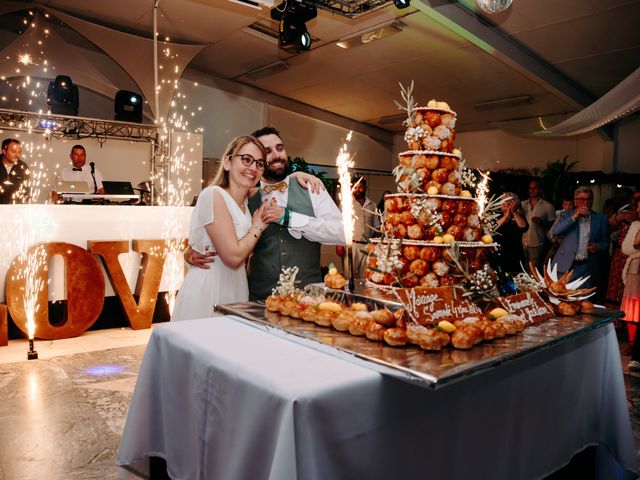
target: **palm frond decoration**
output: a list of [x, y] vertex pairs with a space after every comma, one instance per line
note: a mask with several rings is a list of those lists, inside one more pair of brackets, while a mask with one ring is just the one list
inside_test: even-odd
[[412, 81], [410, 85], [405, 88], [400, 82], [401, 96], [404, 104], [394, 100], [395, 105], [397, 106], [399, 110], [405, 111], [407, 114], [407, 118], [404, 123], [409, 127], [413, 127], [413, 117], [414, 113], [413, 111], [417, 105], [413, 97], [414, 82]]
[[483, 232], [489, 235], [494, 236], [498, 227], [497, 221], [503, 214], [501, 208], [511, 197], [503, 195], [498, 196], [492, 195], [487, 202], [481, 217], [481, 221]]

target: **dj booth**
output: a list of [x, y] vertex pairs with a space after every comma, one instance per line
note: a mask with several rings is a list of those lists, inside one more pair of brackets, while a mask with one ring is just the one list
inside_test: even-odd
[[92, 204], [111, 203], [144, 204], [142, 194], [150, 192], [148, 190], [138, 189], [134, 189], [131, 182], [117, 181], [103, 181], [104, 194], [91, 193], [94, 189], [86, 182], [59, 182], [57, 189], [58, 193], [58, 199], [65, 203], [88, 203]]

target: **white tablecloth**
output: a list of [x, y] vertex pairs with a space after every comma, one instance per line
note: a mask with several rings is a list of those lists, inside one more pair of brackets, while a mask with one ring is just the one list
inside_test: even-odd
[[118, 465], [141, 465], [140, 459], [151, 455], [166, 458], [172, 479], [379, 479], [400, 478], [459, 479], [538, 479], [565, 465], [574, 454], [591, 445], [599, 445], [600, 478], [614, 478], [612, 457], [630, 469], [634, 469], [636, 460], [615, 333], [612, 324], [435, 391], [412, 385], [239, 323], [230, 318], [220, 317], [161, 325], [154, 329], [142, 364], [117, 458]]

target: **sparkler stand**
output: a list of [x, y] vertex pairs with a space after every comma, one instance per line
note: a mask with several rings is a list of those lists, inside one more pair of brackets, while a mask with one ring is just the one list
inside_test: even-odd
[[353, 264], [353, 245], [346, 245], [347, 253], [347, 262], [348, 284], [348, 289], [350, 293], [355, 293], [355, 282]]
[[38, 359], [38, 355], [37, 351], [34, 350], [34, 340], [30, 338], [28, 341], [29, 342], [29, 346], [28, 350], [27, 355], [28, 360], [31, 360]]
[[0, 347], [8, 345], [8, 328], [7, 309], [6, 305], [0, 305]]

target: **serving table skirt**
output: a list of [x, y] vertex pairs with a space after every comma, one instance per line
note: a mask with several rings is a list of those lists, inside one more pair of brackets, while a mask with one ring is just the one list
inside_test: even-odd
[[598, 446], [598, 479], [615, 478], [616, 461], [631, 471], [637, 468], [617, 341], [611, 324], [436, 390], [419, 387], [242, 324], [230, 317], [213, 318], [158, 325], [154, 330], [144, 356], [117, 457], [117, 464], [144, 470], [147, 456], [166, 458], [169, 475], [175, 479], [384, 479], [395, 478], [452, 479], [540, 479], [565, 465], [574, 454], [591, 445]]

